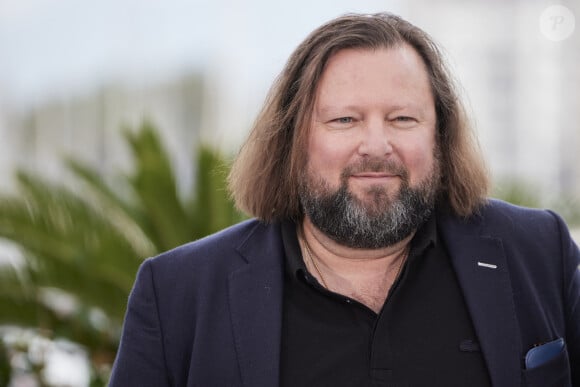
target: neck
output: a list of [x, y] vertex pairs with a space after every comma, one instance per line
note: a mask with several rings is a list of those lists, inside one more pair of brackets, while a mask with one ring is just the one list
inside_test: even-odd
[[396, 244], [376, 249], [367, 249], [353, 248], [340, 244], [325, 234], [312, 224], [309, 218], [305, 217], [302, 224], [302, 236], [313, 252], [322, 260], [329, 260], [337, 263], [341, 262], [360, 263], [370, 262], [383, 259], [395, 258], [408, 249], [411, 240], [414, 235], [414, 232]]
[[303, 222], [300, 238], [303, 256], [309, 272], [318, 279], [318, 281], [330, 290], [356, 299], [378, 313], [386, 298], [389, 290], [396, 279], [408, 254], [413, 233], [401, 241], [393, 245], [377, 249], [363, 249], [353, 248], [339, 244], [315, 227], [306, 216]]

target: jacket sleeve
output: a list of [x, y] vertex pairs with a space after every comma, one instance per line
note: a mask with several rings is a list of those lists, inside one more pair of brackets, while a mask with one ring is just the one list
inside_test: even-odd
[[580, 386], [580, 249], [571, 241], [570, 252], [571, 259], [568, 263], [568, 271], [569, 281], [567, 281], [565, 290], [567, 299], [568, 311], [567, 340], [569, 348], [569, 352], [572, 376], [573, 386]]
[[109, 387], [144, 386], [161, 387], [170, 385], [167, 375], [162, 336], [162, 330], [160, 323], [152, 269], [150, 260], [146, 260], [141, 266], [138, 272], [136, 281], [129, 297], [128, 306], [126, 314], [118, 353], [113, 368]]
[[580, 251], [578, 247], [572, 239], [566, 226], [562, 220], [558, 217], [562, 238], [562, 244], [564, 264], [564, 278], [563, 291], [566, 310], [566, 340], [571, 368], [572, 386], [580, 386]]

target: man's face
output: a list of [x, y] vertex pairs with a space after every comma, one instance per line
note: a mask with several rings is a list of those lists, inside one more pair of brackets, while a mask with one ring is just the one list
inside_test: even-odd
[[439, 168], [435, 141], [436, 113], [428, 75], [423, 61], [411, 46], [404, 45], [388, 49], [366, 50], [347, 49], [340, 51], [330, 58], [318, 85], [307, 152], [308, 162], [301, 184], [301, 198], [305, 213], [315, 226], [340, 243], [351, 247], [366, 248], [386, 247], [403, 239], [418, 227], [429, 215], [433, 207], [439, 183]]

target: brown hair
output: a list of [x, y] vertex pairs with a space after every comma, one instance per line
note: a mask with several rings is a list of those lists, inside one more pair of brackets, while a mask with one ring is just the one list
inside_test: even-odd
[[284, 69], [275, 82], [247, 140], [242, 147], [232, 167], [229, 177], [229, 187], [237, 206], [243, 211], [264, 221], [286, 218], [299, 219], [303, 216], [298, 193], [300, 175], [306, 164], [305, 150], [317, 86], [328, 59], [339, 50], [351, 48], [364, 49], [390, 48], [402, 44], [408, 44], [416, 50], [425, 62], [434, 95], [437, 118], [437, 140], [441, 161], [441, 199], [456, 215], [465, 216], [472, 215], [485, 200], [489, 184], [487, 171], [458, 95], [438, 48], [430, 37], [422, 30], [397, 16], [385, 13], [371, 15], [349, 14], [333, 20], [313, 31], [298, 47], [290, 57]]

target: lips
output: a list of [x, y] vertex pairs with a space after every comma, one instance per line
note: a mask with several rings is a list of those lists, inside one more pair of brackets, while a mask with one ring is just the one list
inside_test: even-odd
[[359, 178], [387, 178], [396, 177], [400, 175], [390, 173], [378, 172], [361, 172], [363, 173], [358, 173], [351, 175], [352, 177]]
[[387, 180], [391, 178], [400, 178], [406, 181], [407, 177], [407, 171], [403, 164], [394, 160], [386, 160], [374, 158], [372, 159], [363, 159], [346, 167], [341, 174], [341, 178], [345, 181], [350, 178], [359, 179], [367, 179], [371, 181]]

